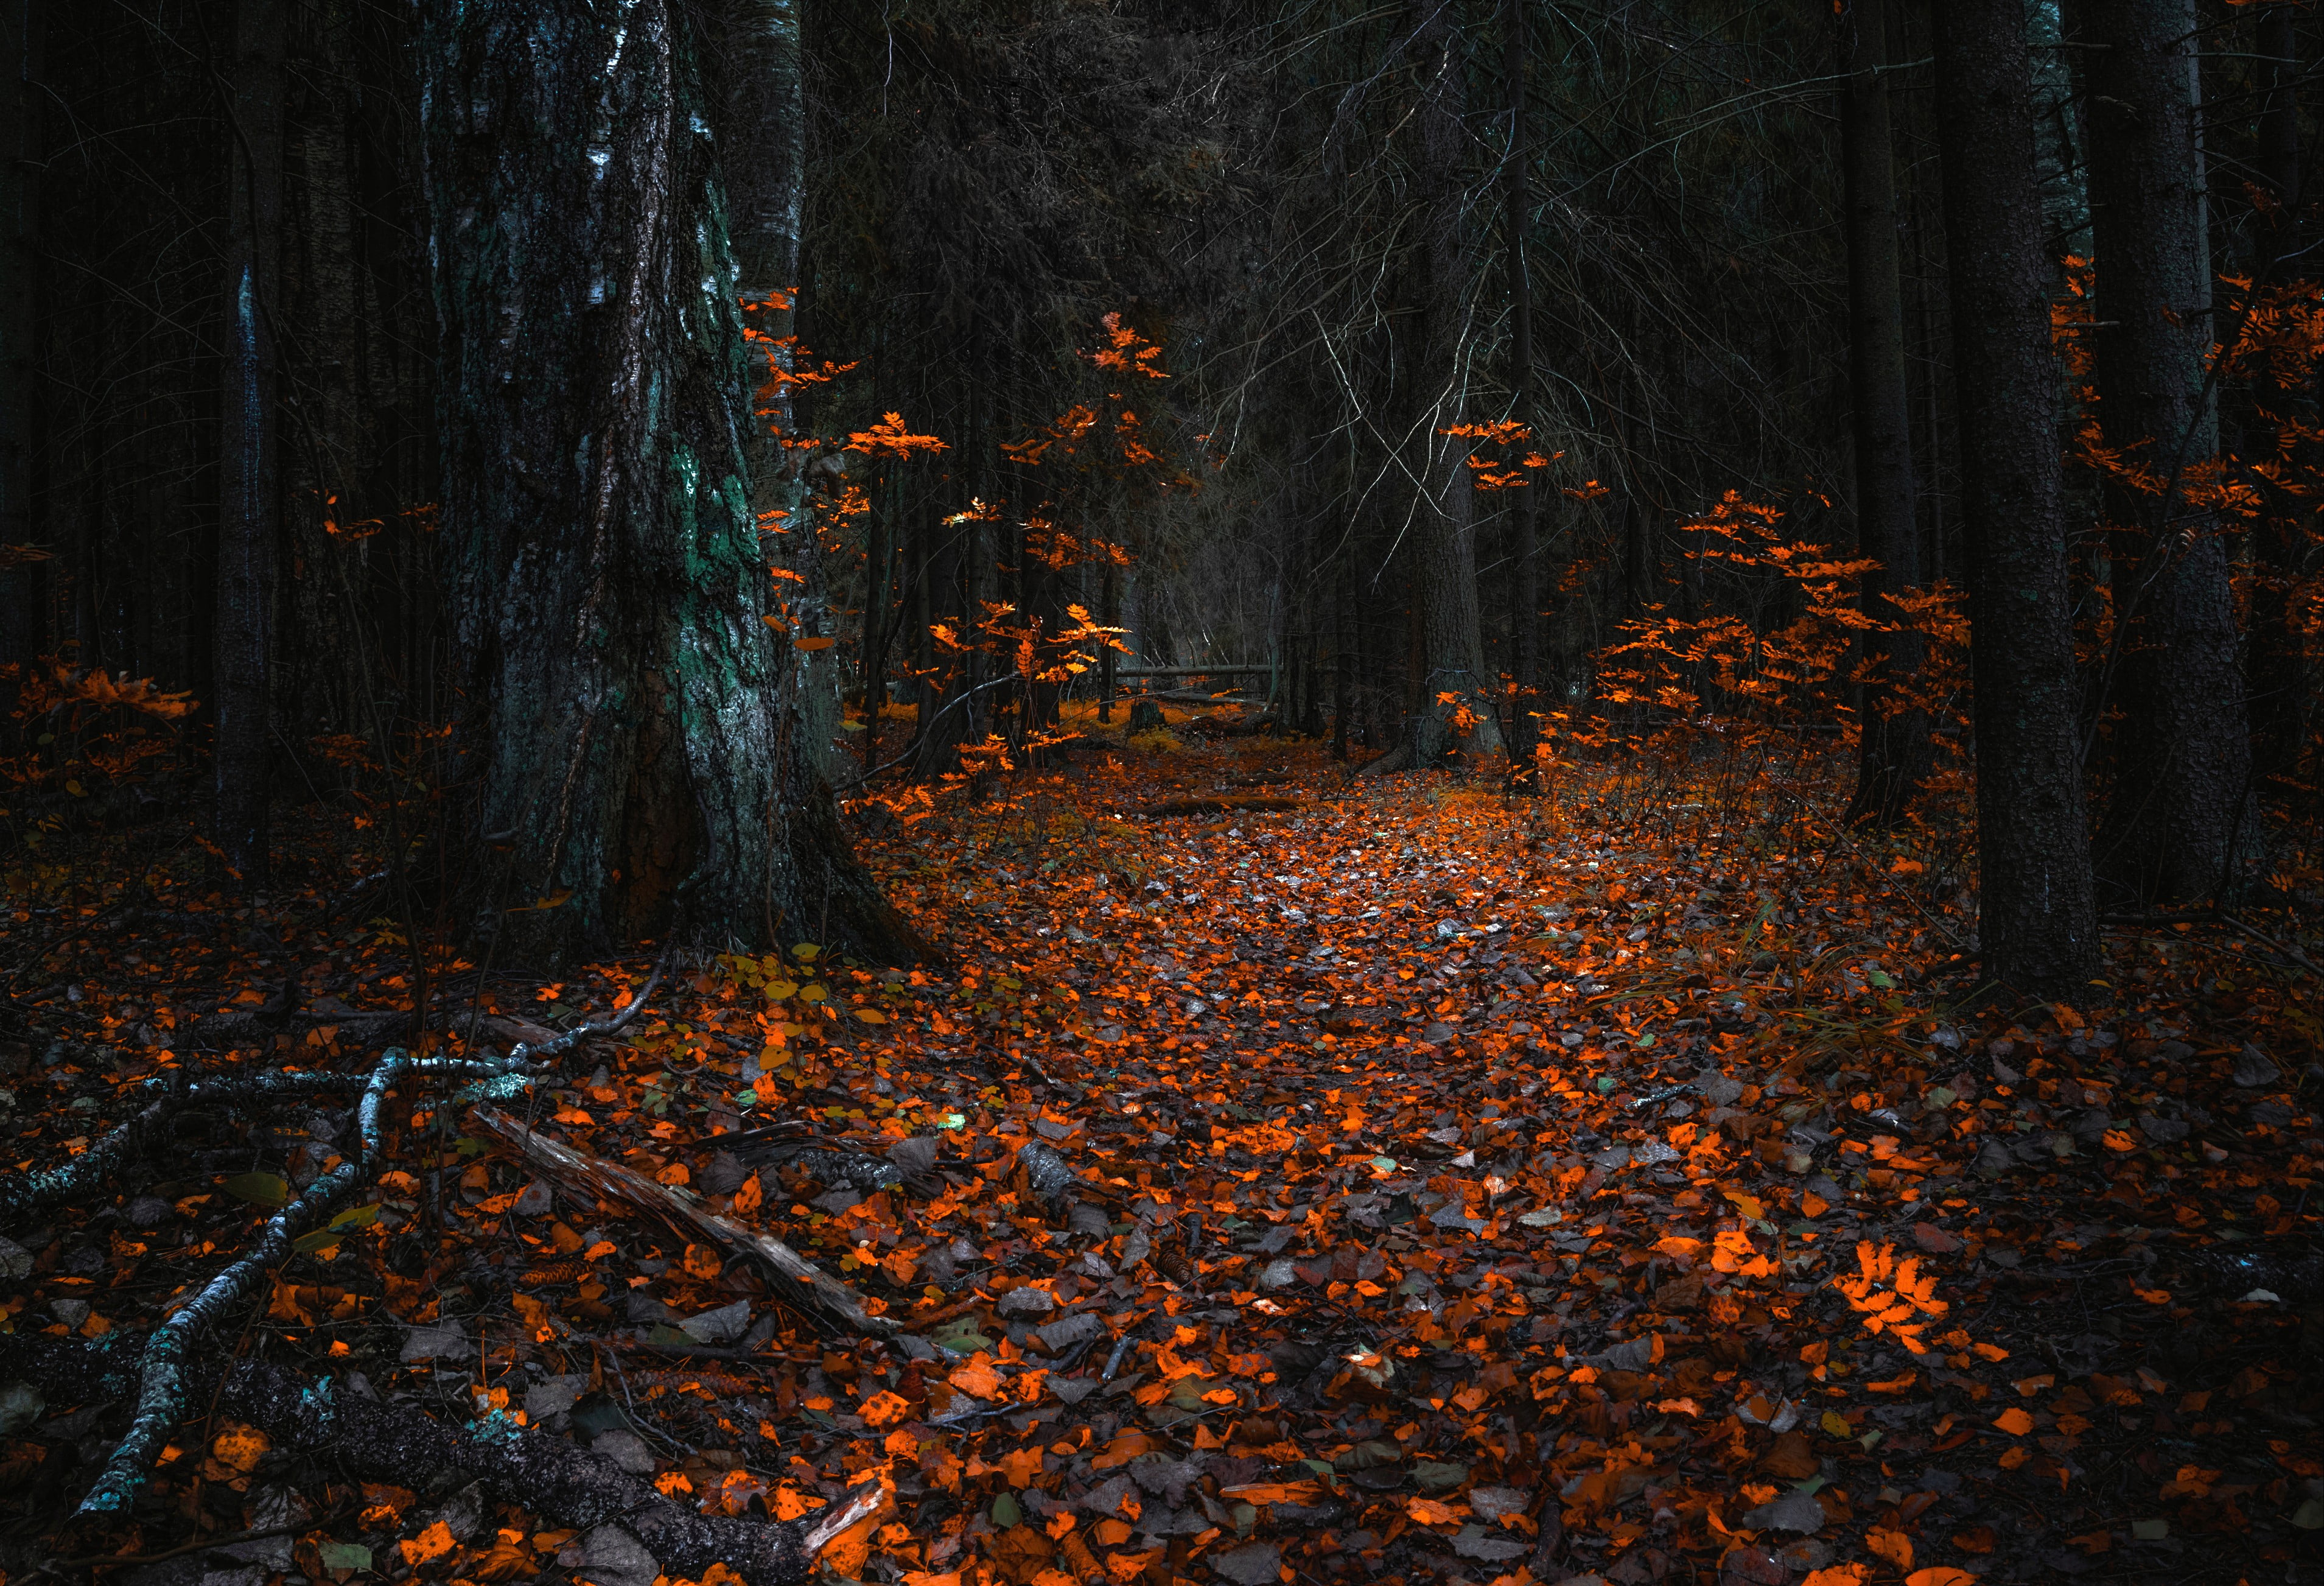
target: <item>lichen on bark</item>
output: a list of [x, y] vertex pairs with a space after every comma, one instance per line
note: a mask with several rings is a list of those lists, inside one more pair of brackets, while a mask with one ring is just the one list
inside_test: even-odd
[[501, 6], [431, 8], [425, 28], [423, 120], [441, 345], [446, 533], [449, 536], [463, 792], [475, 833], [492, 836], [507, 862], [477, 867], [480, 908], [504, 960], [549, 967], [674, 931], [721, 950], [824, 933], [886, 957], [918, 947], [851, 856], [826, 786], [802, 752], [788, 650], [767, 622], [771, 592], [751, 505], [749, 376], [712, 109], [698, 73], [691, 11], [661, 0], [590, 7], [574, 0], [528, 0]]

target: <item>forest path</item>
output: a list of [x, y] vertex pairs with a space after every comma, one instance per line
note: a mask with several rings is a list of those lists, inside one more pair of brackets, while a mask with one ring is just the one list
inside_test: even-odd
[[[2100, 1016], [2063, 1007], [1948, 1014], [1966, 899], [1936, 859], [1946, 834], [1835, 843], [1813, 811], [1725, 827], [1710, 795], [1575, 769], [1532, 801], [1425, 776], [1351, 782], [1317, 749], [1247, 741], [1224, 749], [1120, 751], [888, 829], [866, 845], [893, 898], [953, 955], [945, 969], [881, 970], [809, 948], [701, 964], [528, 1103], [540, 1131], [788, 1241], [857, 1289], [896, 1332], [858, 1342], [773, 1300], [755, 1275], [615, 1205], [540, 1183], [447, 1108], [401, 1134], [364, 1223], [286, 1265], [243, 1341], [250, 1360], [343, 1376], [457, 1421], [493, 1398], [717, 1511], [797, 1513], [884, 1469], [899, 1508], [825, 1555], [843, 1575], [924, 1586], [1194, 1581], [1761, 1581], [2057, 1578], [2107, 1553], [2135, 1574], [2233, 1581], [2314, 1532], [2313, 1366], [2274, 1259], [2324, 1146], [2295, 1065], [2265, 1050], [2298, 1011], [2255, 942], [2129, 944], [2115, 973], [2144, 1000]], [[60, 1043], [12, 1080], [22, 1157], [60, 1159], [120, 1115], [205, 1008], [255, 1009], [301, 964], [310, 1007], [360, 1017], [409, 993], [371, 926], [299, 913], [217, 930], [214, 901], [184, 899], [125, 945], [60, 936], [48, 962], [88, 961], [38, 1002]], [[272, 1186], [315, 1171], [343, 1119], [274, 1118], [0, 1248], [18, 1329], [134, 1333], [245, 1242]], [[475, 1581], [555, 1565], [572, 1540], [517, 1508], [439, 1535], [437, 1496], [364, 1491], [361, 1515], [300, 1539]], [[172, 1510], [232, 1531], [288, 1491], [258, 1433], [224, 1426]], [[611, 965], [536, 989], [496, 982], [487, 1008], [547, 1020], [614, 1003], [643, 970]], [[59, 1405], [0, 1470], [47, 1470], [37, 1447], [104, 1439]], [[1153, 818], [1162, 798], [1246, 797], [1257, 787], [1292, 807]], [[327, 1027], [281, 1037], [304, 1063], [367, 1068]]]

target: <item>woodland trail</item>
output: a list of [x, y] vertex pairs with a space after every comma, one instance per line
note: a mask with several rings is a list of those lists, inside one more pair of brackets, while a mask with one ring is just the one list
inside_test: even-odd
[[[2117, 975], [2143, 1004], [1949, 1016], [1971, 916], [1941, 865], [1899, 844], [1819, 847], [1815, 821], [1738, 823], [1581, 771], [1550, 798], [1517, 802], [1430, 777], [1351, 784], [1314, 749], [1121, 752], [888, 830], [870, 854], [898, 904], [954, 954], [944, 971], [859, 968], [816, 951], [702, 965], [529, 1103], [540, 1131], [803, 1251], [890, 1326], [859, 1338], [785, 1302], [746, 1262], [535, 1173], [444, 1101], [413, 1102], [369, 1213], [293, 1259], [242, 1323], [241, 1353], [456, 1421], [499, 1413], [567, 1436], [708, 1514], [800, 1516], [881, 1473], [897, 1504], [824, 1554], [841, 1576], [904, 1581], [1665, 1581], [2235, 1580], [2310, 1554], [2323, 1513], [2312, 1350], [2302, 1351], [2296, 1283], [2318, 1140], [2311, 1085], [2267, 1051], [2313, 991], [2255, 935], [2126, 943]], [[274, 1526], [259, 1556], [190, 1551], [135, 1578], [504, 1580], [532, 1572], [654, 1586], [655, 1561], [601, 1553], [519, 1508], [298, 1467], [259, 1430], [220, 1414], [184, 1430], [131, 1529], [78, 1538], [81, 1555], [133, 1555]], [[205, 1012], [281, 1002], [286, 963], [307, 1010], [353, 1027], [409, 990], [372, 926], [240, 919], [228, 939], [163, 881], [146, 936], [109, 941], [31, 1002], [51, 1036], [9, 1058], [24, 1164], [85, 1148], [144, 1075], [189, 1060]], [[331, 1159], [345, 1119], [326, 1111], [212, 1135], [3, 1248], [18, 1333], [134, 1332], [248, 1239], [254, 1211]], [[8, 1398], [6, 1480], [26, 1526], [45, 1533], [120, 1432], [123, 1406]], [[617, 1000], [643, 970], [615, 966], [562, 985], [485, 988], [480, 1018], [550, 1021]], [[275, 1054], [320, 1067], [371, 1061], [282, 1009]], [[1152, 819], [1161, 799], [1225, 797], [1293, 805]], [[69, 918], [24, 913], [14, 929], [60, 936]], [[16, 1543], [12, 1575], [54, 1554]]]

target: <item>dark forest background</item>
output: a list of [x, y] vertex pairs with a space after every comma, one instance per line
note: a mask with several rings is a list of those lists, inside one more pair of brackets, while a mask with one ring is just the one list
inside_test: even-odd
[[[558, 578], [476, 551], [530, 502], [584, 511], [525, 439], [475, 420], [485, 378], [550, 409], [598, 376], [539, 306], [558, 293], [580, 325], [625, 236], [703, 238], [702, 285], [750, 315], [746, 373], [687, 354], [725, 334], [678, 316], [653, 345], [758, 393], [738, 453], [777, 583], [715, 608], [789, 636], [729, 681], [782, 692], [793, 765], [750, 784], [796, 804], [956, 784], [1065, 735], [1071, 708], [1152, 669], [1248, 666], [1272, 729], [1324, 735], [1356, 761], [1512, 765], [1521, 784], [1574, 755], [1808, 747], [1858, 769], [1831, 795], [1849, 819], [1922, 819], [1983, 786], [1988, 937], [2042, 942], [2012, 972], [2035, 986], [2088, 971], [2090, 909], [2204, 908], [2271, 883], [2315, 820], [2316, 299], [2302, 171], [2313, 165], [2317, 12], [2297, 4], [1700, 4], [1686, 0], [816, 5], [812, 0], [701, 0], [649, 7], [680, 132], [650, 170], [642, 132], [611, 142], [635, 210], [541, 222], [498, 308], [465, 286], [471, 199], [524, 175], [474, 155], [515, 137], [456, 96], [497, 69], [517, 104], [631, 92], [563, 61], [498, 61], [484, 31], [384, 0], [7, 0], [0, 274], [0, 659], [14, 669], [7, 827], [30, 863], [85, 831], [193, 815], [247, 885], [266, 877], [282, 811], [348, 807], [503, 864], [503, 907], [586, 888], [568, 821], [535, 832], [540, 790], [505, 797], [512, 671], [484, 655], [484, 604], [561, 610]], [[719, 842], [708, 749], [604, 814], [597, 870], [632, 890], [576, 927], [589, 943], [665, 924]], [[2052, 859], [2089, 879], [2065, 915], [2007, 922], [1993, 875]], [[822, 817], [794, 844], [798, 882], [844, 839]], [[667, 759], [700, 716], [622, 752], [632, 768]], [[1977, 602], [2023, 572], [2038, 614]], [[702, 813], [661, 832], [638, 808], [691, 799]]]

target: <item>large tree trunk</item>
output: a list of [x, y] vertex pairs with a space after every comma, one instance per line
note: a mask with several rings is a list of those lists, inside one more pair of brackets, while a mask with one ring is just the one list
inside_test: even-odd
[[1920, 584], [1912, 444], [1888, 93], [1881, 69], [1888, 65], [1887, 0], [1851, 0], [1840, 14], [1840, 128], [1847, 254], [1855, 497], [1859, 554], [1878, 563], [1862, 580], [1863, 614], [1887, 630], [1866, 634], [1865, 654], [1871, 669], [1861, 697], [1859, 779], [1846, 820], [1890, 825], [1898, 822], [1930, 770], [1928, 715], [1908, 698], [1923, 660], [1924, 644], [1889, 595]]
[[2143, 487], [2109, 477], [2104, 503], [2112, 527], [2112, 590], [2119, 632], [2108, 702], [2121, 710], [2111, 738], [2113, 788], [2098, 848], [2103, 873], [2144, 901], [2188, 901], [2214, 896], [2231, 881], [2232, 852], [2249, 788], [2250, 746], [2227, 551], [2213, 517], [2183, 489], [2189, 472], [2218, 451], [2218, 410], [2205, 373], [2213, 335], [2206, 204], [2198, 146], [2194, 0], [2103, 0], [2073, 7], [2089, 97], [2090, 187], [2100, 327], [2093, 332], [2098, 420], [2107, 444], [2145, 477]]
[[[1503, 16], [1506, 87], [1510, 121], [1506, 187], [1505, 243], [1511, 321], [1511, 419], [1531, 429], [1536, 421], [1533, 386], [1532, 294], [1526, 241], [1530, 208], [1528, 176], [1533, 152], [1526, 127], [1526, 31], [1523, 0], [1505, 0]], [[1545, 483], [1527, 483], [1511, 492], [1514, 696], [1509, 752], [1516, 782], [1530, 789], [1534, 785], [1534, 752], [1538, 739], [1536, 713], [1545, 707], [1539, 696], [1540, 607], [1536, 504]]]
[[230, 72], [227, 128], [229, 181], [221, 439], [221, 505], [217, 593], [215, 784], [217, 840], [245, 892], [265, 887], [268, 871], [273, 609], [281, 516], [279, 410], [275, 333], [282, 177], [285, 34], [281, 0], [238, 0]]
[[39, 117], [36, 96], [43, 0], [0, 0], [0, 664], [29, 662], [42, 649], [41, 576], [37, 562], [13, 556], [7, 548], [29, 546], [33, 534], [31, 503], [35, 421], [33, 340], [39, 326]]
[[[1415, 47], [1422, 94], [1418, 116], [1418, 186], [1423, 207], [1416, 322], [1412, 438], [1421, 487], [1415, 522], [1421, 657], [1412, 726], [1413, 765], [1423, 768], [1457, 747], [1473, 766], [1501, 747], [1487, 687], [1475, 558], [1474, 494], [1467, 460], [1473, 447], [1460, 438], [1440, 433], [1463, 419], [1465, 326], [1471, 284], [1462, 154], [1465, 147], [1462, 41], [1451, 19], [1458, 0], [1413, 0]], [[1471, 722], [1464, 733], [1458, 725], [1463, 715]]]
[[2034, 186], [2024, 0], [1950, 0], [1934, 9], [1936, 90], [1961, 433], [1963, 537], [1970, 578], [1983, 955], [1988, 976], [2028, 996], [2080, 996], [2096, 968], [2098, 943], [2076, 725], [2076, 692], [2056, 439], [2060, 376], [2052, 355], [2041, 209]]
[[513, 0], [489, 7], [430, 7], [426, 29], [424, 124], [443, 350], [445, 530], [450, 540], [457, 675], [473, 713], [463, 728], [481, 832], [511, 856], [503, 958], [556, 964], [671, 930], [718, 948], [835, 936], [886, 954], [915, 945], [846, 851], [830, 800], [783, 696], [791, 650], [767, 622], [773, 593], [757, 543], [745, 449], [750, 384], [713, 127], [699, 79], [687, 7], [664, 0], [595, 8], [579, 0]]

